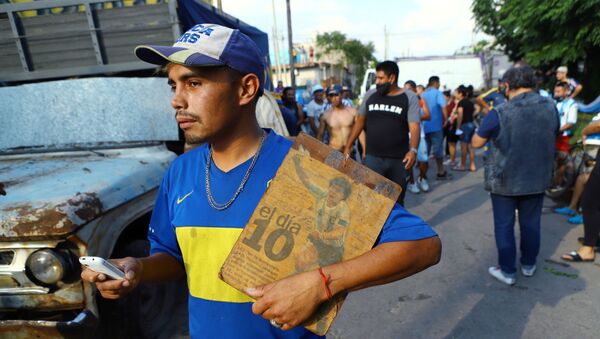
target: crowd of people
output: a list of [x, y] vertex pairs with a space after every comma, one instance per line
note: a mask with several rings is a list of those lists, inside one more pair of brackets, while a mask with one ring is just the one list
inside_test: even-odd
[[[563, 184], [567, 162], [577, 121], [578, 105], [576, 98], [583, 86], [568, 75], [568, 69], [565, 65], [557, 68], [552, 91], [545, 90], [538, 72], [525, 65], [512, 68], [498, 80], [497, 86], [476, 96], [471, 85], [462, 85], [452, 90], [440, 91], [440, 78], [434, 75], [429, 78], [425, 87], [412, 80], [406, 81], [402, 87], [398, 84], [399, 72], [397, 64], [391, 61], [384, 61], [376, 67], [376, 88], [368, 92], [356, 110], [350, 100], [345, 101], [349, 92], [335, 85], [325, 89], [320, 86], [313, 87], [313, 100], [307, 105], [306, 118], [302, 115], [302, 108], [294, 102], [293, 88], [287, 87], [283, 90], [282, 112], [293, 125], [292, 136], [303, 130], [399, 184], [404, 190], [397, 203], [403, 205], [406, 191], [416, 194], [430, 191], [431, 187], [428, 181], [429, 161], [436, 162], [435, 180], [444, 180], [452, 178], [448, 170], [476, 172], [478, 168], [475, 153], [476, 148], [485, 148], [485, 186], [491, 193], [498, 254], [498, 265], [489, 268], [489, 273], [505, 283], [514, 284], [516, 278], [514, 225], [517, 209], [521, 231], [521, 269], [523, 276], [532, 276], [536, 269], [535, 263], [539, 248], [541, 213], [545, 192]], [[572, 261], [594, 260], [594, 246], [600, 246], [597, 210], [597, 198], [592, 193], [594, 185], [588, 183], [593, 174], [591, 165], [576, 179], [569, 205], [553, 209], [556, 213], [569, 216], [569, 223], [588, 225], [584, 237], [579, 239], [585, 246], [562, 256], [563, 260]], [[600, 132], [600, 113], [582, 133], [583, 138]], [[296, 107], [292, 113], [287, 107]], [[531, 139], [541, 141], [532, 144]]]
[[[441, 255], [441, 242], [435, 231], [420, 218], [412, 214], [398, 204], [394, 204], [371, 250], [351, 259], [319, 262], [323, 266], [292, 275], [261, 286], [249, 286], [242, 293], [219, 279], [219, 269], [253, 213], [292, 146], [292, 141], [269, 129], [262, 128], [257, 121], [257, 102], [264, 92], [265, 65], [257, 47], [251, 39], [238, 30], [214, 24], [198, 24], [184, 35], [189, 36], [201, 30], [210, 32], [192, 42], [177, 42], [172, 46], [138, 46], [134, 52], [140, 60], [165, 67], [172, 93], [171, 104], [176, 113], [175, 118], [190, 143], [199, 145], [175, 159], [167, 171], [158, 191], [148, 230], [151, 254], [142, 258], [126, 257], [110, 260], [126, 274], [123, 280], [110, 280], [105, 275], [87, 268], [82, 271], [82, 280], [95, 284], [103, 298], [119, 299], [143, 283], [172, 281], [186, 274], [189, 290], [189, 333], [191, 337], [261, 338], [319, 338], [302, 326], [309, 318], [320, 315], [323, 303], [353, 291], [402, 279], [438, 263]], [[282, 112], [291, 131], [295, 133], [302, 129], [321, 138], [334, 147], [346, 151], [349, 141], [358, 138], [357, 127], [367, 111], [354, 109], [343, 98], [344, 88], [313, 89], [314, 100], [307, 106], [306, 119], [302, 109], [295, 101], [293, 89], [282, 89]], [[396, 120], [411, 102], [411, 111], [417, 122], [413, 135], [418, 136], [418, 102], [414, 93], [407, 95], [398, 87], [386, 86], [390, 93], [401, 93], [403, 100], [400, 107], [376, 104], [380, 112], [392, 114]], [[369, 160], [369, 149], [374, 151], [386, 138], [375, 139], [371, 133], [371, 140], [367, 139], [365, 159]], [[328, 237], [331, 229], [325, 228], [310, 234], [318, 239]], [[397, 156], [408, 150], [381, 149]], [[367, 127], [375, 126], [376, 120], [369, 117]], [[396, 140], [402, 145], [407, 138], [401, 134]], [[409, 156], [405, 165], [412, 165], [414, 158]], [[386, 81], [397, 79], [397, 74]]]
[[[296, 274], [262, 286], [248, 287], [243, 294], [219, 279], [218, 270], [249, 219], [292, 145], [290, 140], [259, 126], [256, 116], [257, 101], [264, 91], [265, 65], [256, 45], [240, 31], [213, 24], [202, 24], [185, 33], [189, 36], [201, 28], [212, 32], [190, 43], [175, 42], [173, 46], [138, 46], [134, 54], [143, 61], [164, 66], [172, 92], [171, 106], [188, 142], [201, 145], [176, 158], [167, 171], [158, 191], [148, 231], [150, 256], [110, 260], [126, 274], [123, 280], [110, 280], [104, 275], [87, 268], [80, 274], [85, 281], [93, 283], [104, 298], [119, 299], [142, 283], [164, 282], [188, 275], [190, 336], [266, 338], [308, 338], [317, 336], [301, 326], [326, 301], [355, 290], [403, 279], [438, 263], [441, 255], [441, 240], [426, 222], [402, 207], [412, 167], [416, 164], [420, 172], [414, 182], [423, 191], [429, 190], [427, 180], [429, 159], [436, 162], [435, 180], [451, 179], [447, 164], [459, 171], [477, 171], [473, 148], [486, 147], [484, 186], [490, 192], [499, 263], [488, 270], [493, 277], [507, 284], [515, 284], [517, 271], [514, 226], [517, 210], [521, 231], [520, 260], [522, 276], [534, 276], [540, 245], [540, 225], [544, 192], [555, 177], [555, 156], [570, 138], [576, 123], [570, 116], [573, 105], [567, 97], [575, 97], [582, 87], [568, 78], [562, 66], [555, 91], [556, 101], [540, 94], [533, 69], [527, 66], [513, 67], [504, 74], [497, 88], [478, 97], [478, 106], [474, 103], [472, 87], [461, 86], [450, 93], [440, 91], [440, 78], [432, 75], [425, 87], [408, 80], [402, 87], [398, 85], [399, 71], [396, 62], [384, 61], [376, 66], [376, 88], [367, 93], [357, 109], [347, 98], [348, 91], [342, 87], [312, 87], [313, 100], [304, 109], [296, 102], [294, 88], [281, 88], [281, 111], [291, 135], [305, 131], [342, 152], [346, 158], [354, 156], [367, 166], [401, 185], [404, 191], [392, 209], [373, 248], [360, 256]], [[580, 196], [585, 231], [582, 248], [562, 256], [565, 261], [592, 261], [600, 229], [600, 153]], [[589, 138], [600, 133], [600, 117], [583, 130], [583, 138]], [[455, 157], [458, 141], [461, 153], [460, 161]], [[478, 114], [485, 115], [476, 129]]]
[[[295, 136], [302, 131], [328, 144], [339, 151], [345, 151], [356, 160], [364, 163], [382, 173], [388, 173], [388, 177], [394, 176], [404, 189], [416, 194], [429, 191], [428, 172], [430, 158], [436, 162], [435, 180], [445, 180], [452, 177], [446, 168], [458, 171], [469, 171], [473, 172], [477, 170], [474, 151], [470, 144], [476, 128], [475, 120], [483, 109], [475, 103], [473, 87], [461, 85], [454, 90], [440, 91], [440, 77], [432, 76], [424, 87], [412, 80], [406, 81], [402, 88], [397, 84], [399, 71], [397, 64], [389, 60], [379, 64], [379, 84], [384, 87], [367, 92], [358, 108], [349, 97], [350, 92], [347, 86], [334, 85], [324, 88], [319, 84], [312, 87], [312, 100], [304, 107], [297, 102], [294, 87], [284, 87], [280, 81], [275, 91], [280, 95], [280, 109], [286, 125], [291, 136]], [[402, 125], [401, 134], [394, 130], [385, 131], [385, 128], [396, 128], [395, 124], [387, 125], [388, 119], [394, 120], [395, 115], [402, 116], [396, 112], [373, 114], [372, 123], [379, 124], [369, 128], [361, 118], [374, 107], [379, 107], [387, 104], [408, 113], [408, 122], [399, 121]], [[499, 103], [499, 98], [504, 98], [503, 94], [496, 91], [496, 97], [489, 93], [478, 98], [485, 102], [485, 112]], [[396, 159], [403, 158], [410, 151], [412, 155], [397, 168], [391, 168], [392, 160], [373, 159], [373, 157]], [[371, 99], [381, 98], [372, 94], [384, 92], [391, 93], [383, 102], [366, 103]], [[389, 166], [377, 165], [378, 161], [389, 162]], [[404, 139], [409, 140], [411, 147], [404, 147]], [[353, 128], [357, 130], [358, 136], [352, 136]], [[369, 139], [367, 130], [375, 131]], [[413, 175], [413, 166], [418, 170], [418, 175]], [[403, 103], [407, 99], [401, 94], [408, 95], [408, 103]], [[412, 138], [413, 130], [419, 137]], [[457, 162], [457, 149], [461, 151]]]

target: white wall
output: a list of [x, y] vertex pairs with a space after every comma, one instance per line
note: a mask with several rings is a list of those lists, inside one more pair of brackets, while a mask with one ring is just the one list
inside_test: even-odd
[[463, 83], [465, 86], [472, 85], [476, 91], [485, 88], [484, 73], [482, 65], [479, 57], [441, 57], [443, 58], [419, 59], [400, 59], [398, 62], [400, 72], [399, 75], [399, 85], [403, 85], [408, 80], [412, 80], [419, 84], [426, 85], [430, 76], [435, 75], [440, 77], [441, 88], [450, 89], [454, 89]]

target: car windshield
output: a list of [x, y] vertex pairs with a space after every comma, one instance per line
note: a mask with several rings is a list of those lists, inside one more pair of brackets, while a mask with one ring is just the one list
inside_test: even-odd
[[10, 152], [16, 149], [23, 150], [30, 149], [34, 150], [77, 149], [86, 148], [96, 144], [100, 145], [129, 144], [149, 141], [178, 139], [177, 125], [173, 117], [174, 111], [169, 103], [171, 94], [165, 78], [87, 78], [47, 82], [0, 88], [0, 102], [2, 106], [0, 117], [0, 153]]

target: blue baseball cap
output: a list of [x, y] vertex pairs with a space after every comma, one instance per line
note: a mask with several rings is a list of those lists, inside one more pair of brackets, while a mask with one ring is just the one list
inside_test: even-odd
[[327, 95], [329, 96], [334, 95], [338, 95], [340, 94], [340, 90], [335, 86], [330, 86], [327, 90]]
[[226, 66], [245, 74], [251, 73], [258, 76], [260, 83], [259, 95], [263, 93], [266, 72], [262, 56], [258, 47], [249, 37], [238, 30], [215, 24], [197, 24], [185, 33], [171, 46], [143, 45], [135, 47], [134, 53], [140, 60], [157, 65], [165, 65], [169, 62], [186, 66], [200, 67], [205, 66]]

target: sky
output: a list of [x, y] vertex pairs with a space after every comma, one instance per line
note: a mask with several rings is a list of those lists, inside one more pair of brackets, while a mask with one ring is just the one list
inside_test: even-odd
[[[481, 33], [474, 34], [474, 22], [470, 8], [472, 0], [397, 0], [393, 1], [383, 0], [291, 0], [293, 41], [297, 43], [308, 42], [315, 39], [316, 34], [338, 30], [352, 38], [358, 39], [365, 43], [372, 41], [375, 46], [375, 58], [383, 61], [385, 52], [384, 26], [386, 26], [389, 36], [388, 58], [411, 56], [451, 55], [461, 47], [482, 39], [490, 39]], [[274, 25], [273, 10], [273, 2], [275, 3], [276, 25], [280, 36], [285, 37], [284, 46], [287, 46], [286, 0], [221, 0], [224, 11], [251, 25], [255, 26], [268, 34], [271, 40]], [[272, 50], [272, 41], [268, 47]]]

